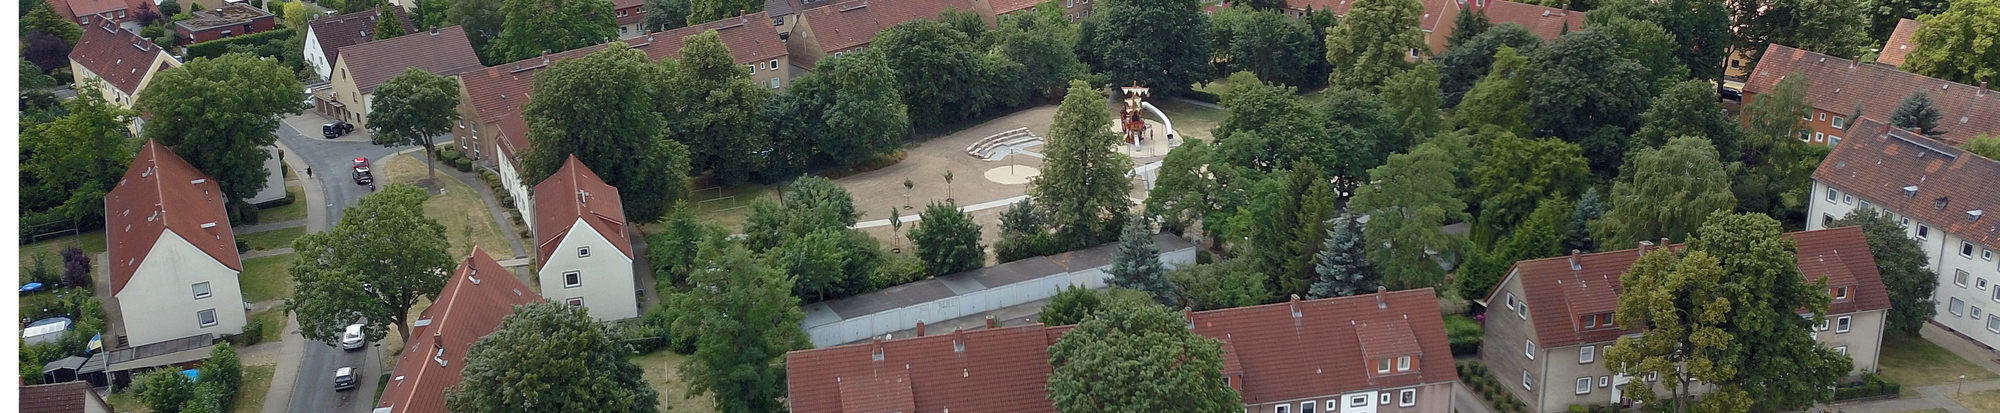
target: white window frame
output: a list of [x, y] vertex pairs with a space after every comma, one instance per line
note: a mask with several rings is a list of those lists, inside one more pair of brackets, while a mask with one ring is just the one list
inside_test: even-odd
[[1606, 375], [1602, 375], [1598, 377], [1598, 388], [1608, 388], [1610, 381], [1610, 376]]
[[1847, 351], [1847, 346], [1837, 346], [1832, 349], [1840, 354], [1844, 355], [1848, 354]]
[[1416, 389], [1404, 389], [1399, 391], [1398, 400], [1398, 407], [1410, 407], [1416, 405]]
[[1299, 403], [1299, 409], [1300, 413], [1317, 413], [1316, 401], [1304, 401]]
[[1576, 380], [1575, 394], [1580, 395], [1586, 395], [1591, 393], [1592, 389], [1592, 383], [1595, 379], [1592, 377], [1581, 377]]
[[1972, 252], [1975, 249], [1973, 245], [1965, 241], [1961, 241], [1960, 255], [1966, 258], [1973, 258]]
[[562, 273], [564, 288], [576, 288], [581, 286], [581, 280], [580, 271], [567, 271]]
[[1963, 270], [1956, 270], [1954, 274], [1953, 283], [1962, 288], [1967, 287], [1969, 277], [1969, 273]]
[[1835, 323], [1835, 332], [1838, 334], [1851, 332], [1852, 320], [1851, 316], [1841, 316], [1836, 319]]
[[1833, 297], [1836, 301], [1848, 299], [1850, 290], [1848, 286], [1835, 287]]
[[1817, 120], [1820, 121], [1826, 121], [1827, 119], [1827, 114], [1823, 112], [1817, 114]]
[[1975, 287], [1981, 290], [1986, 290], [1988, 283], [1985, 278], [1981, 277], [1975, 279]]
[[214, 308], [200, 310], [196, 312], [198, 325], [203, 328], [212, 327], [219, 324], [218, 314]]
[[1973, 305], [1975, 306], [1970, 306], [1971, 317], [1976, 319], [1977, 318], [1981, 318], [1981, 315], [1985, 313], [1983, 311], [1979, 306]]
[[1961, 300], [1955, 297], [1950, 299], [1948, 306], [1948, 312], [1956, 316], [1962, 316], [1964, 311], [1965, 303]]
[[1834, 135], [1828, 135], [1827, 145], [1830, 147], [1835, 146], [1840, 142], [1842, 138], [1838, 136]]
[[1992, 332], [1996, 333], [2000, 333], [2000, 315], [1992, 314], [1987, 314], [1987, 329]]
[[213, 293], [211, 283], [207, 281], [196, 283], [191, 286], [193, 295], [196, 300], [208, 298], [213, 296]]
[[1382, 392], [1378, 395], [1380, 405], [1389, 405], [1392, 401], [1392, 395], [1386, 391]]
[[1388, 373], [1391, 369], [1391, 364], [1390, 360], [1385, 358], [1386, 359], [1378, 359], [1376, 365], [1376, 373], [1381, 374]]
[[1399, 356], [1396, 360], [1396, 372], [1402, 372], [1410, 370], [1411, 366], [1411, 356]]
[[1814, 141], [1818, 142], [1820, 141], [1824, 141], [1825, 134], [1822, 132], [1814, 132], [1813, 136]]
[[1511, 310], [1516, 310], [1516, 300], [1515, 296], [1511, 292], [1507, 292], [1505, 296], [1506, 301], [1505, 302], [1506, 307]]
[[1348, 397], [1348, 407], [1352, 408], [1363, 407], [1367, 406], [1368, 399], [1368, 395], [1353, 395]]
[[1930, 229], [1927, 225], [1923, 224], [1918, 224], [1918, 229], [1916, 238], [1924, 240], [1928, 240], [1928, 234]]
[[1529, 316], [1529, 306], [1524, 302], [1518, 306], [1516, 311], [1519, 318], [1523, 320], [1527, 320]]
[[591, 256], [591, 251], [589, 246], [581, 246], [577, 248], [577, 254], [579, 258], [587, 258]]
[[1852, 205], [1854, 199], [1850, 191], [1850, 193], [1843, 195], [1843, 203]]
[[1826, 193], [1826, 200], [1830, 203], [1835, 203], [1838, 198], [1838, 190], [1828, 186]]
[[1983, 260], [1989, 261], [1993, 261], [1993, 250], [1989, 249], [1982, 248], [1982, 253], [1981, 255]]
[[1524, 340], [1524, 354], [1528, 359], [1533, 360], [1535, 359], [1536, 345], [1532, 340]]
[[569, 306], [576, 307], [582, 307], [585, 305], [585, 301], [583, 297], [572, 297], [565, 300], [565, 304]]
[[1531, 390], [1533, 389], [1532, 385], [1533, 381], [1532, 375], [1526, 370], [1522, 370], [1522, 383], [1525, 388]]
[[1595, 356], [1595, 347], [1586, 345], [1581, 347], [1579, 351], [1579, 364], [1588, 364], [1594, 362]]
[[1832, 127], [1836, 129], [1845, 129], [1846, 124], [1846, 120], [1844, 116], [1834, 116], [1832, 122]]
[[1276, 413], [1290, 413], [1290, 405], [1281, 404], [1276, 406]]

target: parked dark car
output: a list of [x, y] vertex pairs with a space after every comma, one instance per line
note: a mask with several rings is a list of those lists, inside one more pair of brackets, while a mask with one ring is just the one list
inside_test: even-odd
[[329, 139], [333, 139], [353, 132], [354, 128], [353, 125], [343, 121], [335, 121], [337, 122], [324, 124], [322, 130], [324, 138]]
[[1742, 98], [1742, 91], [1739, 89], [1725, 87], [1720, 89], [1720, 97], [1726, 100], [1741, 102]]

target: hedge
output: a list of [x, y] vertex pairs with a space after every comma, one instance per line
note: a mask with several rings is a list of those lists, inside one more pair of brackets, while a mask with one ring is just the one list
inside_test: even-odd
[[1896, 383], [1885, 381], [1873, 373], [1863, 374], [1862, 380], [1854, 383], [1847, 383], [1835, 389], [1833, 400], [1840, 401], [1887, 396], [1894, 397], [1900, 393], [1900, 385]]
[[280, 29], [192, 44], [185, 47], [186, 61], [201, 57], [216, 58], [228, 53], [229, 45], [240, 44], [259, 46], [271, 42], [283, 41], [294, 35], [297, 30], [290, 28], [280, 28]]

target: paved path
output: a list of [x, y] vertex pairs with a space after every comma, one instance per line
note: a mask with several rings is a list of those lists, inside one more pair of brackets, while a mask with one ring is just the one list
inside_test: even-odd
[[1462, 382], [1453, 382], [1454, 411], [1461, 413], [1493, 413], [1493, 410], [1485, 404], [1484, 399], [1473, 393], [1466, 384]]
[[[311, 219], [302, 219], [298, 220], [235, 226], [231, 231], [238, 235], [264, 232], [282, 229], [298, 227], [306, 227]], [[303, 202], [306, 200], [296, 200], [293, 202]]]
[[249, 251], [240, 255], [240, 260], [246, 260], [290, 254], [295, 252], [294, 248], [288, 247], [273, 249]]
[[[962, 211], [968, 213], [982, 210], [1002, 207], [1012, 205], [1020, 200], [1030, 198], [1026, 194], [967, 206], [958, 208]], [[860, 222], [851, 227], [854, 229], [865, 229], [879, 227], [889, 226], [891, 222], [887, 219], [875, 220]], [[907, 223], [915, 222], [921, 220], [921, 215], [915, 214], [901, 217], [902, 222]]]
[[[301, 365], [298, 361], [302, 359], [307, 341], [298, 334], [296, 320], [288, 314], [285, 325], [281, 327], [281, 341], [278, 345], [278, 362], [264, 400], [262, 413], [285, 413], [289, 407]], [[324, 209], [311, 207], [325, 202], [320, 182], [315, 178], [306, 178], [301, 167], [293, 165], [294, 175], [300, 178], [304, 199], [294, 201], [308, 204], [306, 224], [308, 232], [324, 231], [327, 227], [327, 215]], [[292, 152], [283, 142], [276, 144], [291, 159], [300, 159], [297, 154]]]

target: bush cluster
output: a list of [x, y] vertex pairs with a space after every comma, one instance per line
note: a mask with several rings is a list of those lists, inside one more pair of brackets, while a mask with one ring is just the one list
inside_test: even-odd
[[1450, 315], [1444, 319], [1451, 351], [1454, 356], [1476, 356], [1483, 340], [1483, 329], [1480, 323], [1462, 315]]
[[1495, 411], [1502, 413], [1520, 413], [1528, 411], [1525, 405], [1521, 402], [1507, 389], [1505, 384], [1496, 379], [1482, 363], [1475, 361], [1461, 361], [1456, 366], [1461, 380], [1471, 387], [1474, 393], [1482, 396], [1494, 407]]
[[1886, 396], [1894, 396], [1900, 393], [1900, 384], [1883, 380], [1874, 373], [1866, 373], [1857, 382], [1845, 383], [1835, 389], [1834, 400], [1839, 401]]

